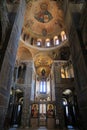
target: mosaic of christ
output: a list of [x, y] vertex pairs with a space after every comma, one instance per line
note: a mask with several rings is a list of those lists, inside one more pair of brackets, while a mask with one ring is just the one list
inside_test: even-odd
[[35, 14], [34, 18], [40, 22], [45, 23], [49, 22], [53, 17], [52, 15], [48, 10], [48, 5], [46, 3], [42, 3], [40, 6], [40, 10], [41, 9], [38, 13]]

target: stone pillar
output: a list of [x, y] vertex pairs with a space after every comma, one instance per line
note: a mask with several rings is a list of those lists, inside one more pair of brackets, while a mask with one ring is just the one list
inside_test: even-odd
[[8, 16], [6, 4], [6, 0], [1, 0], [0, 3], [0, 26], [1, 26], [0, 30], [1, 28], [0, 33], [1, 31], [0, 40], [0, 71], [2, 66], [2, 65], [5, 53], [8, 43], [8, 42], [10, 35], [12, 27], [10, 26]]
[[[87, 86], [87, 69], [84, 59], [80, 45], [80, 44], [76, 31], [73, 23], [72, 23], [69, 33], [70, 48], [72, 57], [72, 60], [74, 68], [75, 78], [78, 86], [78, 90], [76, 91], [79, 91], [86, 88]], [[74, 39], [74, 43], [73, 41]]]
[[54, 72], [55, 86], [55, 98], [56, 112], [56, 118], [59, 119], [59, 125], [62, 129], [63, 128], [65, 127], [64, 120], [64, 113], [62, 105], [62, 88], [60, 88], [60, 85], [59, 85], [61, 81], [61, 73], [60, 68], [56, 62], [54, 65]]
[[54, 75], [53, 70], [54, 72], [54, 65], [53, 65], [51, 70], [50, 81], [50, 88], [51, 94], [50, 92], [51, 101], [55, 101], [55, 85], [54, 81], [55, 83]]
[[31, 95], [31, 101], [34, 101], [35, 100], [35, 96], [36, 86], [36, 77], [34, 76], [36, 76], [34, 71], [33, 69], [32, 76], [32, 82]]
[[23, 105], [22, 118], [22, 127], [29, 127], [30, 123], [30, 99], [31, 93], [32, 79], [32, 62], [30, 61], [27, 65], [26, 71], [25, 82], [24, 95]]
[[87, 100], [86, 102], [87, 96], [87, 68], [84, 58], [81, 47], [80, 42], [80, 40], [77, 34], [77, 33], [72, 17], [73, 19], [72, 15], [72, 11], [71, 8], [67, 8], [70, 10], [67, 10], [66, 20], [64, 20], [69, 22], [66, 22], [67, 27], [69, 36], [70, 50], [72, 58], [73, 68], [74, 68], [75, 84], [75, 90], [77, 94], [77, 100], [79, 108], [79, 115], [80, 113], [79, 117], [78, 121], [79, 121], [78, 123], [80, 128], [83, 127], [82, 129], [86, 130], [87, 128], [87, 122], [86, 124], [87, 116]]
[[1, 98], [0, 103], [0, 130], [3, 130], [5, 117], [7, 111], [9, 100], [10, 94], [10, 90], [12, 79], [12, 78], [14, 67], [16, 56], [17, 49], [18, 45], [18, 41], [21, 33], [21, 31], [23, 20], [24, 13], [25, 7], [25, 1], [23, 0], [21, 0], [20, 3], [17, 14], [12, 30], [9, 40], [7, 48], [5, 53], [3, 62], [1, 71], [0, 76], [0, 100]]
[[78, 39], [76, 31], [72, 23], [71, 29], [69, 34], [70, 36], [70, 40], [69, 38], [70, 42], [70, 48], [72, 57], [72, 61], [74, 69], [74, 72], [76, 84], [75, 89], [77, 93], [78, 102], [79, 106], [80, 118], [79, 116], [80, 122], [78, 124], [82, 125], [80, 124], [84, 125], [79, 127], [85, 127], [82, 129], [86, 130], [87, 128], [87, 122], [86, 124], [87, 116], [87, 104], [86, 100], [87, 96], [87, 69], [84, 58], [82, 52], [79, 41], [79, 39]]

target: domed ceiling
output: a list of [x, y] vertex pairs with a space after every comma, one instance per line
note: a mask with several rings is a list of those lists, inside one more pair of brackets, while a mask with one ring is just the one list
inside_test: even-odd
[[54, 36], [59, 33], [63, 30], [65, 29], [65, 27], [63, 21], [63, 12], [58, 5], [56, 1], [44, 0], [35, 0], [37, 1], [32, 1], [28, 2], [26, 9], [24, 23], [24, 27], [23, 27], [25, 31], [26, 31], [31, 35], [37, 37], [47, 37]]
[[[67, 54], [66, 52], [68, 49], [69, 48], [68, 44], [67, 33], [64, 21], [63, 11], [60, 6], [59, 2], [58, 2], [54, 0], [29, 0], [29, 2], [27, 1], [24, 19], [23, 27], [20, 39], [20, 44], [17, 55], [17, 59], [22, 60], [33, 60], [35, 69], [38, 76], [43, 79], [48, 77], [51, 71], [52, 64], [54, 60], [68, 60], [69, 58], [69, 53]], [[60, 49], [63, 48], [65, 49]], [[68, 47], [66, 47], [67, 45]]]

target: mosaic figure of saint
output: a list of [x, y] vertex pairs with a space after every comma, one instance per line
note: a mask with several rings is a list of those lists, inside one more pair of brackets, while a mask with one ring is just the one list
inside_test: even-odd
[[53, 18], [51, 13], [47, 10], [48, 5], [46, 3], [42, 3], [40, 6], [41, 10], [37, 13], [36, 13], [34, 17], [35, 17], [35, 20], [36, 18], [39, 22], [46, 23], [48, 22]]

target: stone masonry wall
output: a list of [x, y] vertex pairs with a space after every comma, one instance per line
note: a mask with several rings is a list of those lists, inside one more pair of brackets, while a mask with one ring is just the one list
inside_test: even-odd
[[[87, 69], [84, 58], [82, 52], [79, 39], [76, 31], [72, 17], [72, 14], [70, 9], [70, 7], [68, 11], [67, 9], [67, 13], [65, 21], [69, 21], [67, 22], [66, 23], [67, 27], [69, 36], [70, 48], [71, 53], [72, 57], [73, 67], [74, 67], [75, 81], [76, 85], [75, 83], [75, 90], [77, 94], [77, 98], [78, 98], [77, 100], [78, 102], [80, 115], [79, 120], [80, 118], [78, 125], [79, 123], [79, 127], [85, 130], [87, 129], [87, 122], [86, 124], [87, 116], [87, 100], [86, 102], [87, 96]], [[82, 127], [81, 125], [82, 123]]]
[[23, 20], [24, 13], [25, 7], [25, 1], [23, 0], [21, 0], [20, 3], [17, 14], [12, 30], [9, 40], [7, 48], [5, 54], [3, 62], [1, 71], [0, 76], [0, 100], [1, 98], [0, 103], [0, 130], [3, 130], [3, 126], [5, 117], [7, 110], [9, 99], [10, 93], [10, 89], [12, 78], [14, 66], [15, 62], [17, 49], [18, 45], [19, 37], [20, 37], [21, 31]]

